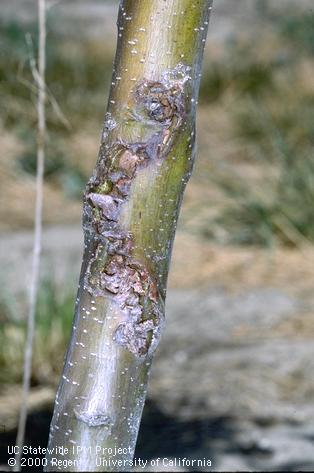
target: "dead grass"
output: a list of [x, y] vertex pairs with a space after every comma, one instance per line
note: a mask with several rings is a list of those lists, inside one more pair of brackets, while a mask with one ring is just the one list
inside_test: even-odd
[[[33, 224], [33, 220], [35, 196], [35, 179], [30, 175], [17, 168], [16, 159], [25, 149], [25, 144], [14, 134], [1, 129], [1, 150], [0, 173], [0, 230], [4, 231], [17, 230], [23, 228], [30, 228]], [[58, 222], [70, 223], [75, 222], [80, 218], [81, 210], [80, 202], [67, 199], [57, 186], [50, 182], [45, 182], [45, 189], [44, 208], [43, 219], [45, 224], [52, 224]]]
[[[230, 246], [221, 246], [187, 233], [178, 231], [176, 238], [169, 281], [170, 287], [205, 288], [212, 285], [225, 288], [230, 291], [250, 290], [259, 287], [273, 287], [282, 289], [305, 300], [314, 300], [313, 290], [314, 284], [314, 249], [311, 245], [294, 249], [282, 247], [270, 249], [265, 248]], [[188, 253], [189, 259], [185, 259]]]
[[[311, 148], [312, 115], [310, 106], [314, 93], [313, 78], [314, 70], [313, 62], [308, 52], [308, 36], [305, 42], [306, 48], [299, 55], [295, 55], [295, 38], [303, 38], [296, 27], [297, 21], [290, 23], [283, 40], [278, 19], [252, 36], [243, 30], [229, 43], [212, 44], [209, 49], [211, 61], [205, 66], [198, 115], [198, 156], [193, 177], [186, 191], [181, 219], [182, 228], [217, 242], [227, 244], [289, 245], [297, 246], [312, 238], [311, 212], [309, 204], [300, 223], [293, 218], [296, 214], [294, 207], [295, 197], [291, 191], [302, 197], [301, 192], [310, 187], [301, 174], [308, 175], [304, 165], [299, 167], [278, 208], [277, 185], [281, 178], [282, 162], [278, 157], [282, 151], [274, 145], [279, 130], [291, 152], [306, 164], [306, 154]], [[78, 221], [81, 214], [81, 193], [95, 163], [111, 68], [112, 44], [105, 44], [97, 38], [81, 41], [56, 37], [49, 46], [47, 82], [71, 126], [67, 130], [48, 103], [48, 121], [49, 137], [47, 149], [52, 161], [52, 170], [46, 180], [44, 222], [49, 224]], [[0, 84], [0, 90], [7, 101], [3, 146], [5, 158], [0, 168], [0, 189], [1, 211], [0, 231], [30, 226], [33, 220], [34, 178], [17, 164], [32, 158], [34, 139], [31, 127], [34, 122], [34, 109], [30, 106], [32, 96], [20, 79], [29, 79], [25, 57], [23, 35], [15, 24], [2, 30], [9, 33], [5, 53], [11, 57], [12, 71], [2, 70], [9, 85]], [[262, 124], [259, 115], [261, 105], [265, 107], [269, 117]], [[14, 45], [18, 46], [18, 57], [9, 54]], [[18, 80], [14, 81], [14, 71], [20, 70]], [[288, 158], [284, 169], [291, 169]], [[304, 180], [301, 186], [296, 181], [300, 178]], [[13, 144], [7, 151], [8, 143], [11, 139]], [[19, 68], [24, 57], [24, 67]]]

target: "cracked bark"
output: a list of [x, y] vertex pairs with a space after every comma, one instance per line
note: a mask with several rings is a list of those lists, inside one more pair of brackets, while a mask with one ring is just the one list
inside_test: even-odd
[[[122, 0], [118, 20], [118, 42], [111, 89], [97, 164], [84, 193], [83, 223], [85, 246], [72, 335], [56, 400], [49, 438], [49, 450], [63, 445], [69, 452], [58, 459], [76, 461], [72, 464], [56, 464], [56, 450], [47, 456], [47, 470], [92, 471], [129, 469], [132, 461], [145, 396], [150, 365], [163, 328], [167, 277], [178, 214], [185, 186], [191, 174], [194, 158], [195, 116], [203, 52], [212, 0]], [[110, 447], [116, 454], [110, 454]]]

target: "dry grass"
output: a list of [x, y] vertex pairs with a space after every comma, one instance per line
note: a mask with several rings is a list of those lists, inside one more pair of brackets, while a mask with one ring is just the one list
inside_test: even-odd
[[[33, 176], [22, 171], [17, 164], [17, 159], [25, 150], [25, 144], [13, 133], [3, 129], [0, 130], [1, 138], [0, 184], [0, 231], [9, 231], [32, 227], [33, 223], [35, 196], [35, 180]], [[68, 199], [64, 193], [60, 191], [60, 187], [56, 185], [52, 182], [46, 181], [44, 192], [45, 196], [44, 201], [43, 220], [45, 224], [64, 223], [76, 222], [80, 218], [81, 210], [81, 205], [79, 201], [72, 200]]]
[[[176, 238], [169, 282], [170, 287], [197, 287], [202, 288], [210, 286], [221, 286], [231, 291], [238, 291], [244, 288], [249, 290], [256, 287], [275, 287], [284, 289], [293, 294], [305, 299], [313, 299], [314, 275], [314, 249], [312, 245], [297, 248], [277, 247], [270, 250], [265, 248], [230, 246], [221, 246], [192, 235], [179, 231]], [[186, 262], [186, 254], [190, 256]]]
[[[229, 43], [212, 44], [209, 49], [210, 59], [205, 61], [198, 120], [198, 155], [194, 175], [186, 192], [181, 220], [182, 228], [222, 244], [250, 244], [266, 246], [282, 245], [298, 246], [314, 238], [311, 198], [311, 182], [307, 177], [312, 174], [312, 133], [314, 93], [313, 81], [314, 69], [310, 48], [312, 19], [275, 19], [264, 29], [257, 29], [253, 37], [243, 30]], [[56, 36], [48, 48], [47, 82], [69, 123], [67, 128], [52, 106], [48, 104], [48, 167], [46, 171], [44, 222], [48, 224], [79, 221], [81, 213], [81, 194], [96, 159], [102, 120], [110, 77], [113, 45], [103, 43], [98, 39], [67, 39]], [[32, 95], [25, 86], [25, 80], [30, 80], [23, 36], [17, 25], [3, 28], [8, 37], [4, 51], [10, 60], [10, 69], [3, 71], [8, 85], [0, 84], [0, 92], [7, 104], [2, 125], [4, 138], [2, 142], [4, 158], [0, 168], [1, 231], [31, 226], [33, 215], [34, 187], [32, 171], [34, 148]], [[14, 57], [9, 49], [14, 47], [17, 52]]]

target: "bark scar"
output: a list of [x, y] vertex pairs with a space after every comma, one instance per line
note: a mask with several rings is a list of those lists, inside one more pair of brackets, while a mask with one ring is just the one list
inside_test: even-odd
[[111, 419], [108, 415], [101, 412], [77, 411], [79, 410], [74, 409], [74, 413], [76, 418], [81, 421], [85, 423], [90, 427], [107, 427], [109, 433], [111, 429], [112, 423]]
[[104, 296], [112, 298], [125, 316], [125, 320], [116, 327], [113, 337], [116, 343], [125, 348], [138, 357], [144, 357], [153, 352], [157, 347], [164, 318], [164, 301], [158, 290], [156, 280], [145, 264], [135, 259], [133, 255], [134, 242], [133, 235], [122, 227], [119, 222], [122, 207], [129, 198], [132, 184], [139, 170], [149, 165], [151, 161], [165, 159], [187, 112], [186, 83], [189, 79], [189, 67], [179, 64], [176, 68], [164, 72], [159, 82], [146, 80], [137, 83], [134, 90], [134, 116], [146, 117], [155, 124], [153, 131], [144, 142], [126, 143], [119, 140], [108, 145], [105, 141], [101, 145], [97, 167], [87, 185], [84, 197], [84, 230], [96, 243], [95, 253], [89, 263], [85, 278], [85, 287], [94, 296]]

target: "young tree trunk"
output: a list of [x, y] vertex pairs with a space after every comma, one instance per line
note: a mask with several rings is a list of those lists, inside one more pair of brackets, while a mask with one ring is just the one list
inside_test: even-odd
[[[193, 166], [195, 133], [195, 116], [203, 52], [212, 0], [122, 0], [118, 20], [118, 42], [111, 89], [97, 165], [84, 193], [83, 225], [85, 238], [85, 248], [72, 335], [56, 400], [49, 441], [49, 450], [63, 445], [69, 450], [60, 460], [76, 460], [73, 464], [67, 464], [67, 470], [99, 471], [130, 469], [147, 388], [147, 381], [153, 355], [159, 342], [163, 325], [167, 278], [172, 247], [182, 195]], [[47, 470], [54, 470], [58, 467], [53, 458], [57, 457], [56, 450], [47, 456]], [[66, 469], [64, 462], [58, 468]]]

